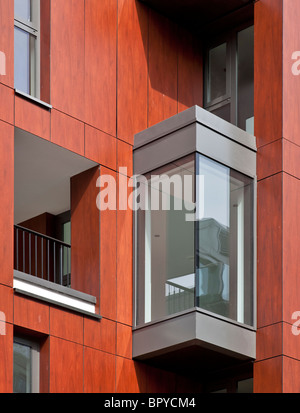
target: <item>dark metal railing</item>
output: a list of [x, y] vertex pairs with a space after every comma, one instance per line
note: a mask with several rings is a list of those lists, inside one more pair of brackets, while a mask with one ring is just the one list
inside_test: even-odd
[[175, 283], [168, 280], [165, 284], [165, 291], [167, 303], [168, 314], [173, 314], [180, 311], [194, 307], [195, 295], [195, 288], [188, 288], [180, 284]]
[[15, 246], [14, 251], [14, 268], [19, 271], [29, 274], [36, 277], [69, 287], [71, 283], [71, 245], [56, 239], [18, 225], [14, 225], [14, 242]]

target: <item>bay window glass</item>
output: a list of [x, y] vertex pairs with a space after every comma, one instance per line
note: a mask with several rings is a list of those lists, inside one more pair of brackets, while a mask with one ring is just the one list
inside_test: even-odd
[[[140, 209], [137, 212], [137, 233], [138, 281], [138, 315], [139, 323], [149, 322], [177, 312], [194, 307], [195, 278], [194, 273], [194, 222], [185, 219], [193, 211], [194, 183], [194, 156], [190, 159], [184, 159], [168, 165], [164, 168], [157, 170], [147, 177], [148, 179], [144, 189], [146, 193], [147, 204], [144, 210]], [[190, 187], [191, 192], [183, 190], [184, 176], [186, 185]]]
[[253, 179], [246, 176], [205, 156], [197, 153], [186, 158], [176, 161], [148, 174], [143, 186], [147, 201], [144, 209], [138, 209], [136, 215], [136, 268], [137, 308], [136, 321], [138, 325], [154, 321], [196, 307], [247, 325], [253, 325]]
[[196, 300], [197, 306], [225, 317], [247, 324], [252, 324], [252, 276], [253, 270], [252, 266], [253, 220], [253, 183], [251, 179], [229, 168], [201, 155], [197, 155], [199, 171], [198, 188], [197, 194], [198, 198], [199, 216], [197, 222], [197, 246], [196, 279], [197, 283]]

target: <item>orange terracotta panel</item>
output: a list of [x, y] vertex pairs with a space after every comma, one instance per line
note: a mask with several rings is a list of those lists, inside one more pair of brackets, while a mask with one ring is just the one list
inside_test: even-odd
[[40, 340], [40, 393], [49, 393], [49, 367], [50, 361], [49, 363], [50, 351], [50, 337], [48, 336], [45, 338]]
[[104, 352], [89, 348], [84, 348], [84, 393], [115, 393], [115, 375], [116, 365], [115, 356]]
[[282, 174], [277, 174], [258, 182], [258, 188], [257, 201], [258, 205], [257, 212], [257, 298], [258, 314], [257, 319], [258, 327], [262, 327], [282, 320], [282, 178]]
[[0, 363], [1, 367], [0, 372], [0, 393], [12, 393], [13, 389], [13, 326], [10, 324], [6, 324], [6, 335], [0, 335], [0, 346], [1, 350], [0, 355]]
[[263, 146], [258, 149], [257, 154], [257, 179], [260, 180], [280, 172], [283, 170], [283, 146], [284, 144], [282, 138]]
[[282, 356], [277, 357], [254, 363], [253, 378], [253, 393], [282, 393]]
[[50, 334], [57, 337], [76, 342], [76, 343], [83, 344], [83, 318], [82, 316], [68, 311], [63, 309], [56, 308], [50, 307]]
[[[283, 10], [283, 137], [299, 145], [300, 145], [300, 129], [299, 122], [300, 100], [299, 62], [299, 54], [300, 34], [299, 30], [300, 10], [300, 6], [299, 2], [294, 2], [290, 0], [285, 0]], [[293, 58], [294, 52], [296, 52], [296, 59]]]
[[139, 368], [136, 369], [136, 365], [134, 361], [121, 357], [116, 356], [116, 393], [137, 393], [145, 391], [145, 377], [139, 374]]
[[300, 257], [298, 243], [300, 228], [300, 181], [297, 179], [285, 173], [283, 176], [283, 281], [282, 285], [283, 295], [283, 320], [289, 323], [291, 319], [291, 315], [296, 311], [300, 310], [300, 296], [299, 298], [300, 281], [298, 276], [300, 263]]
[[148, 63], [149, 81], [148, 114], [148, 127], [176, 114], [178, 110], [177, 103], [178, 94], [177, 87], [177, 30], [176, 25], [166, 18], [149, 9], [149, 59]]
[[117, 143], [117, 167], [118, 171], [122, 168], [127, 168], [127, 176], [130, 177], [133, 175], [133, 147], [125, 142], [118, 140]]
[[298, 328], [300, 316], [300, 309], [294, 316], [294, 318], [291, 317], [290, 323], [283, 323], [283, 332], [282, 330], [283, 338], [283, 352], [282, 350], [283, 355], [294, 358], [295, 359], [300, 360], [300, 337], [299, 332], [300, 334], [300, 329]]
[[84, 104], [85, 100], [84, 85], [84, 72], [85, 68], [84, 63], [84, 0], [79, 0], [75, 2], [72, 0], [51, 0], [51, 103], [53, 107], [84, 122]]
[[71, 239], [72, 251], [71, 258], [72, 278], [71, 282], [72, 288], [95, 296], [97, 300], [97, 306], [99, 306], [100, 278], [100, 212], [97, 207], [96, 200], [98, 192], [96, 185], [100, 173], [99, 167], [95, 167], [71, 178]]
[[178, 112], [182, 111], [192, 106], [197, 105], [201, 107], [203, 106], [203, 63], [202, 59], [201, 46], [199, 43], [199, 38], [181, 27], [179, 29], [178, 66]]
[[255, 3], [254, 30], [254, 57], [255, 61], [254, 76], [254, 103], [255, 135], [257, 138], [257, 146], [259, 147], [265, 144], [282, 138], [282, 57], [282, 24], [283, 20], [282, 13], [282, 0], [262, 0]]
[[[117, 245], [116, 241], [117, 233], [117, 212], [113, 209], [107, 209], [105, 210], [101, 210], [100, 215], [100, 265], [101, 283], [100, 290], [101, 294], [100, 303], [101, 315], [108, 318], [116, 319], [117, 300], [117, 296], [116, 292], [117, 288], [117, 280], [116, 276], [117, 266]], [[101, 177], [106, 175], [112, 179], [112, 183], [114, 184], [116, 180], [116, 173], [105, 168], [101, 167]], [[116, 195], [110, 192], [110, 200], [116, 203]]]
[[13, 322], [13, 290], [11, 287], [3, 286], [5, 285], [0, 285], [0, 313], [5, 315], [4, 316], [4, 320], [3, 317], [0, 317], [1, 321], [3, 321], [11, 323]]
[[116, 137], [116, 61], [117, 27], [117, 0], [85, 0], [85, 84], [85, 115], [86, 123]]
[[50, 111], [26, 99], [24, 99], [18, 96], [15, 96], [15, 126], [20, 128], [33, 134], [45, 139], [50, 140]]
[[300, 393], [300, 361], [292, 358], [287, 357], [283, 357], [283, 367], [282, 365], [283, 373], [283, 393]]
[[176, 377], [175, 373], [167, 371], [152, 367], [149, 367], [147, 377], [147, 391], [151, 393], [174, 393], [176, 386]]
[[269, 358], [278, 356], [282, 354], [283, 346], [283, 323], [278, 323], [257, 329], [256, 340], [256, 361], [258, 361]]
[[147, 128], [147, 93], [148, 71], [147, 63], [148, 45], [148, 11], [146, 7], [138, 1], [132, 0], [118, 0], [118, 7], [118, 89], [117, 112], [118, 138], [124, 140], [129, 143], [133, 144], [134, 134], [139, 132]]
[[299, 179], [300, 177], [300, 146], [297, 145], [285, 139], [283, 139], [283, 170], [289, 174]]
[[13, 280], [13, 275], [14, 237], [13, 228], [14, 210], [13, 206], [14, 194], [14, 127], [1, 121], [0, 122], [0, 162], [1, 166], [0, 173], [0, 183], [1, 187], [0, 202], [0, 283], [12, 286]]
[[[133, 223], [132, 210], [128, 208], [125, 210], [118, 209], [117, 214], [117, 321], [125, 324], [132, 325], [132, 305], [133, 283], [132, 276], [133, 264], [132, 260], [133, 248], [132, 227]], [[127, 181], [127, 177], [123, 177], [122, 175], [118, 175], [118, 187], [121, 185], [126, 185]]]
[[128, 326], [123, 324], [117, 323], [117, 355], [128, 358], [132, 358], [132, 330], [131, 326]]
[[5, 84], [11, 87], [14, 87], [14, 3], [10, 0], [0, 0], [0, 25], [1, 29], [0, 46], [1, 58], [0, 71], [0, 82]]
[[14, 324], [21, 327], [47, 334], [49, 333], [49, 307], [47, 304], [25, 297], [14, 295]]
[[112, 136], [90, 126], [86, 125], [85, 128], [85, 156], [90, 159], [102, 165], [115, 170], [116, 168], [116, 139]]
[[100, 350], [110, 353], [115, 354], [116, 350], [116, 323], [108, 319], [104, 318], [100, 320], [96, 320], [89, 318], [84, 318], [84, 345]]
[[51, 140], [52, 142], [79, 154], [84, 156], [84, 124], [76, 119], [66, 115], [56, 110], [51, 110]]
[[51, 336], [50, 339], [49, 376], [50, 380], [49, 393], [83, 393], [83, 346], [75, 343]]
[[0, 120], [13, 124], [14, 122], [14, 90], [2, 84], [0, 84]]

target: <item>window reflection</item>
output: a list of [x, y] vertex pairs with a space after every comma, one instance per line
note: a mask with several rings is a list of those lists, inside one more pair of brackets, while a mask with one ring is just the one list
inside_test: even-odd
[[242, 322], [252, 323], [252, 303], [251, 298], [252, 284], [251, 280], [252, 274], [252, 217], [251, 213], [252, 207], [252, 180], [233, 170], [207, 158], [199, 155], [199, 169], [198, 192], [199, 218], [197, 232], [197, 306], [220, 315]]
[[[177, 161], [148, 175], [143, 184], [143, 190], [147, 200], [146, 208], [137, 210], [136, 221], [137, 308], [137, 324], [142, 324], [195, 307], [197, 307], [248, 325], [252, 325], [253, 319], [253, 180], [219, 163], [197, 153], [190, 158]], [[153, 208], [153, 199], [158, 192], [161, 199], [159, 207]], [[169, 208], [162, 208], [165, 194], [170, 200]], [[186, 191], [185, 179], [191, 177], [190, 191]], [[197, 205], [193, 220], [188, 218]], [[177, 202], [181, 200], [182, 208], [176, 208]], [[176, 182], [183, 183], [179, 190]], [[158, 190], [157, 181], [161, 185]]]
[[30, 346], [14, 342], [13, 349], [14, 364], [13, 389], [14, 393], [31, 393], [31, 384], [32, 380], [31, 377], [32, 373], [31, 368], [32, 363], [31, 356], [31, 348]]
[[[137, 215], [138, 221], [138, 241], [137, 245], [138, 271], [139, 276], [138, 283], [138, 322], [143, 323], [158, 319], [170, 314], [194, 307], [194, 221], [186, 221], [186, 215], [192, 210], [194, 169], [194, 156], [191, 161], [179, 161], [153, 173], [149, 176], [145, 190], [148, 194], [149, 205], [145, 211], [139, 210]], [[185, 194], [181, 184], [188, 175], [191, 179], [192, 194]], [[155, 197], [160, 199], [160, 208], [156, 210], [150, 205]], [[161, 208], [164, 196], [170, 199], [170, 208]], [[182, 209], [177, 209], [178, 204], [182, 205]], [[179, 185], [176, 191], [176, 180]]]

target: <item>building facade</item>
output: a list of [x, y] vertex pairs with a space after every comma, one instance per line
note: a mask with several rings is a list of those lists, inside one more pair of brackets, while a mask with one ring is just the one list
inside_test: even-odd
[[[83, 393], [124, 393], [299, 392], [300, 361], [298, 327], [300, 305], [297, 268], [300, 213], [298, 200], [300, 145], [298, 119], [300, 112], [300, 4], [295, 0], [171, 1], [159, 0], [0, 0], [0, 156], [1, 162], [0, 253], [0, 392]], [[155, 196], [167, 193], [174, 207], [149, 207]], [[176, 193], [175, 177], [190, 190]], [[152, 176], [164, 177], [159, 188]], [[185, 210], [174, 206], [178, 200], [184, 202]]]

